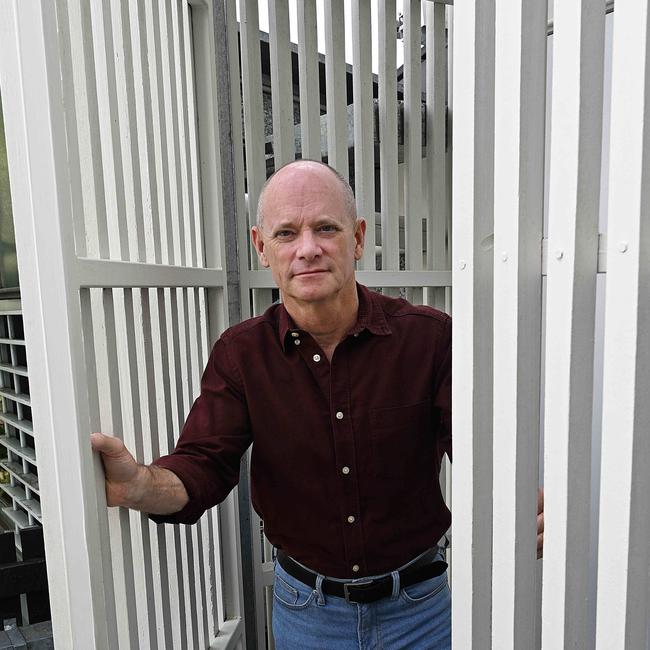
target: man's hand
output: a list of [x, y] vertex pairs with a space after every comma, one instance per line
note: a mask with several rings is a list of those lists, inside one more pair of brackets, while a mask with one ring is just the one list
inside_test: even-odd
[[538, 559], [542, 558], [543, 554], [544, 526], [544, 492], [543, 488], [538, 488], [537, 505], [537, 557]]
[[181, 479], [171, 471], [161, 467], [140, 465], [134, 458], [120, 439], [100, 433], [94, 433], [90, 435], [93, 450], [99, 452], [104, 466], [106, 482], [106, 498], [108, 506], [122, 506], [153, 514], [172, 514], [181, 510], [189, 502], [189, 496]]
[[100, 433], [92, 433], [91, 438], [91, 444], [94, 451], [100, 452], [106, 479], [106, 497], [108, 506], [122, 506], [131, 507], [137, 499], [137, 484], [143, 480], [142, 471], [145, 467], [137, 463], [122, 441], [118, 438]]

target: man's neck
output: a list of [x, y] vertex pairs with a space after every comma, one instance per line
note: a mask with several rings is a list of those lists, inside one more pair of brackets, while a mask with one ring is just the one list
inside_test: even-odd
[[297, 327], [307, 332], [314, 338], [330, 359], [336, 346], [356, 323], [359, 303], [355, 284], [352, 291], [348, 291], [345, 296], [340, 294], [328, 301], [308, 303], [287, 300], [284, 305]]

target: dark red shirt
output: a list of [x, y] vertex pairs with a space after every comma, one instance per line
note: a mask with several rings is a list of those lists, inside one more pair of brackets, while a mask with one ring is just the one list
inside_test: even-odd
[[310, 334], [295, 327], [283, 304], [272, 305], [264, 314], [227, 329], [215, 345], [202, 378], [201, 393], [192, 408], [174, 452], [154, 462], [175, 472], [185, 485], [191, 501], [177, 514], [154, 520], [191, 524], [207, 509], [224, 500], [239, 480], [240, 457], [252, 442], [251, 485], [252, 503], [262, 519], [268, 540], [300, 562], [322, 574], [335, 577], [357, 577], [392, 571], [435, 543], [449, 527], [451, 518], [440, 491], [439, 472], [443, 453], [451, 454], [451, 319], [443, 312], [380, 295], [358, 284], [359, 308], [357, 323], [334, 352], [331, 364]]

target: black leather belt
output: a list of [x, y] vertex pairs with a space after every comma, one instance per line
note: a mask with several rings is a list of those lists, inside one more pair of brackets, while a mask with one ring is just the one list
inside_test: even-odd
[[[389, 575], [375, 579], [362, 580], [355, 582], [342, 582], [324, 579], [321, 586], [323, 593], [343, 598], [348, 602], [364, 604], [371, 603], [391, 595], [393, 588], [393, 577]], [[406, 587], [440, 575], [447, 569], [447, 563], [440, 560], [433, 561], [439, 551], [434, 547], [419, 558], [414, 563], [399, 571], [400, 587]], [[290, 575], [306, 585], [315, 588], [317, 579], [317, 574], [299, 564], [284, 552], [278, 548], [277, 560], [282, 568]]]

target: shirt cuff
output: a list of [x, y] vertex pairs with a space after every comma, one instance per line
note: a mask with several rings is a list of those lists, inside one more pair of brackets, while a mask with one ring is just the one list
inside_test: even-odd
[[180, 511], [165, 515], [147, 513], [148, 517], [157, 524], [168, 523], [190, 525], [196, 523], [205, 511], [206, 507], [201, 496], [200, 480], [197, 480], [197, 473], [193, 463], [187, 462], [176, 456], [168, 455], [157, 459], [151, 464], [172, 471], [182, 482], [189, 496], [189, 501]]

